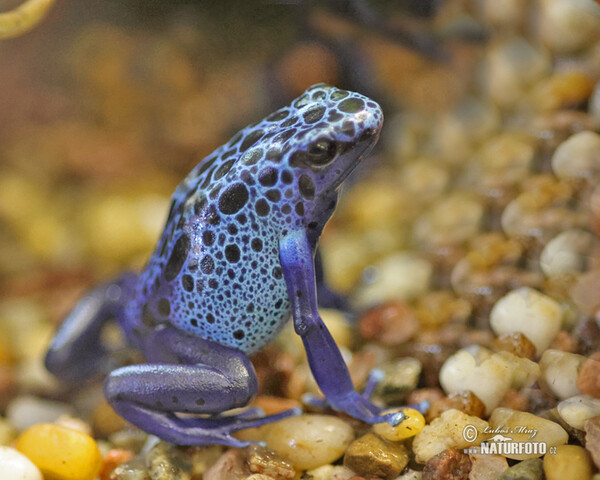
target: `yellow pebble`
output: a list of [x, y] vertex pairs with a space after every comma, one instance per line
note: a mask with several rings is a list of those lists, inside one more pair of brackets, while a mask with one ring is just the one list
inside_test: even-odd
[[556, 451], [547, 453], [544, 457], [543, 462], [543, 467], [545, 475], [548, 480], [586, 480], [591, 479], [593, 466], [588, 452], [584, 447], [573, 445], [561, 445], [556, 447]]
[[375, 424], [373, 428], [375, 433], [388, 440], [397, 441], [412, 437], [421, 432], [425, 425], [425, 419], [421, 413], [414, 409], [407, 408], [388, 410], [382, 413], [393, 413], [399, 411], [403, 412], [406, 417], [400, 424], [394, 427], [386, 423]]
[[45, 480], [92, 480], [98, 475], [102, 465], [102, 456], [95, 441], [89, 436], [79, 431], [70, 428], [48, 423], [34, 425], [25, 431], [18, 437], [16, 445], [17, 449], [31, 460], [42, 472]]

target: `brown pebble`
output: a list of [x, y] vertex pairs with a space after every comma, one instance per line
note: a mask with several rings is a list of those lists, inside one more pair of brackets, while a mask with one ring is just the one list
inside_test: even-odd
[[456, 449], [447, 449], [438, 454], [433, 457], [426, 463], [422, 473], [422, 480], [468, 480], [471, 467], [471, 461], [469, 456]]
[[581, 393], [589, 395], [595, 398], [600, 398], [600, 352], [596, 352], [589, 357], [581, 366], [577, 379], [576, 386], [581, 392]]
[[359, 474], [368, 478], [374, 476], [383, 478], [388, 480], [396, 477], [404, 469], [409, 460], [407, 448], [401, 443], [388, 441], [372, 433], [368, 433], [353, 441], [348, 448], [344, 456], [344, 465]]
[[594, 316], [587, 316], [579, 321], [573, 332], [575, 338], [577, 343], [577, 348], [576, 353], [587, 356], [599, 350], [600, 350], [600, 327]]
[[485, 412], [485, 406], [481, 400], [472, 392], [468, 390], [450, 393], [448, 396], [433, 402], [426, 414], [427, 423], [438, 417], [445, 411], [452, 409], [460, 410], [468, 415], [482, 418]]
[[554, 349], [559, 350], [566, 352], [573, 353], [577, 351], [577, 340], [574, 336], [569, 333], [565, 331], [559, 331], [549, 347], [550, 349]]
[[519, 392], [526, 397], [528, 404], [527, 408], [525, 410], [533, 413], [554, 408], [557, 402], [556, 398], [548, 392], [542, 390], [539, 388], [524, 388]]
[[492, 341], [492, 348], [497, 351], [507, 351], [517, 356], [530, 359], [534, 358], [536, 351], [535, 345], [521, 332], [513, 332], [504, 334]]
[[600, 416], [592, 418], [586, 422], [584, 428], [586, 433], [585, 438], [585, 447], [590, 453], [593, 461], [596, 466], [600, 469]]
[[500, 403], [499, 407], [504, 407], [509, 408], [514, 410], [527, 411], [528, 406], [529, 404], [527, 396], [519, 391], [511, 389], [505, 395]]
[[120, 465], [132, 459], [135, 453], [129, 450], [117, 449], [112, 450], [108, 451], [104, 457], [103, 462], [102, 469], [100, 475], [100, 480], [109, 480], [113, 471]]
[[295, 408], [301, 406], [299, 402], [295, 400], [286, 398], [271, 396], [259, 396], [253, 401], [253, 405], [259, 407], [264, 411], [266, 415], [270, 415], [278, 413]]
[[361, 335], [368, 340], [374, 340], [388, 346], [397, 345], [410, 339], [417, 331], [419, 327], [419, 322], [407, 304], [403, 302], [390, 302], [370, 310], [361, 317], [359, 324], [359, 330]]

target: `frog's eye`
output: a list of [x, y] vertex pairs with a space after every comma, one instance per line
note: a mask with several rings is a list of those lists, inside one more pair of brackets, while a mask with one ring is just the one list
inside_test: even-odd
[[334, 158], [336, 154], [336, 143], [327, 139], [319, 139], [311, 144], [307, 150], [308, 160], [312, 165], [319, 166], [323, 166], [331, 162]]

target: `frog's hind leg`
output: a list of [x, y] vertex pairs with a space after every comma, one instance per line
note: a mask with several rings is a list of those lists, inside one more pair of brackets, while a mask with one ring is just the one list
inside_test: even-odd
[[[223, 444], [233, 446], [246, 446], [248, 442], [240, 441], [231, 435], [235, 431], [258, 426], [298, 413], [293, 410], [270, 416], [256, 417], [256, 410], [236, 415], [223, 416], [218, 414], [227, 410], [245, 406], [257, 392], [257, 378], [250, 360], [239, 350], [186, 334], [170, 327], [158, 328], [146, 340], [145, 349], [150, 363], [123, 367], [111, 373], [105, 381], [105, 395], [115, 410], [127, 420], [148, 432], [173, 443], [185, 445]], [[176, 413], [208, 414], [203, 417], [181, 417]]]
[[100, 372], [106, 372], [110, 365], [109, 353], [102, 344], [100, 332], [110, 320], [118, 320], [123, 314], [124, 306], [131, 296], [138, 275], [127, 273], [115, 280], [100, 286], [87, 293], [78, 303], [62, 324], [51, 343], [45, 358], [45, 365], [48, 370], [63, 381], [73, 383], [87, 379]]

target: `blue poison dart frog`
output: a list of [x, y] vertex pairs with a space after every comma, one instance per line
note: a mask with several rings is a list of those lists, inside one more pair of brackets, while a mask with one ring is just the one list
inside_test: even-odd
[[[238, 430], [260, 426], [300, 412], [296, 409], [265, 417], [257, 408], [234, 414], [223, 412], [246, 405], [257, 392], [257, 377], [248, 356], [258, 351], [275, 338], [292, 314], [295, 331], [301, 336], [314, 376], [330, 407], [369, 423], [387, 422], [395, 426], [404, 418], [402, 413], [381, 414], [381, 409], [370, 402], [366, 391], [357, 394], [339, 350], [318, 313], [314, 258], [319, 236], [335, 208], [341, 183], [376, 144], [384, 118], [378, 104], [362, 95], [318, 83], [291, 103], [243, 130], [200, 162], [174, 191], [165, 229], [153, 255], [141, 273], [128, 273], [91, 291], [77, 304], [52, 341], [45, 360], [47, 369], [66, 382], [77, 382], [111, 368], [110, 352], [100, 342], [100, 332], [106, 323], [114, 320], [121, 328], [128, 343], [144, 354], [147, 363], [125, 366], [111, 371], [104, 382], [104, 394], [114, 409], [129, 422], [165, 440], [182, 445], [221, 444], [240, 447], [249, 444], [232, 436]], [[373, 372], [371, 385], [377, 382], [378, 372]]]

